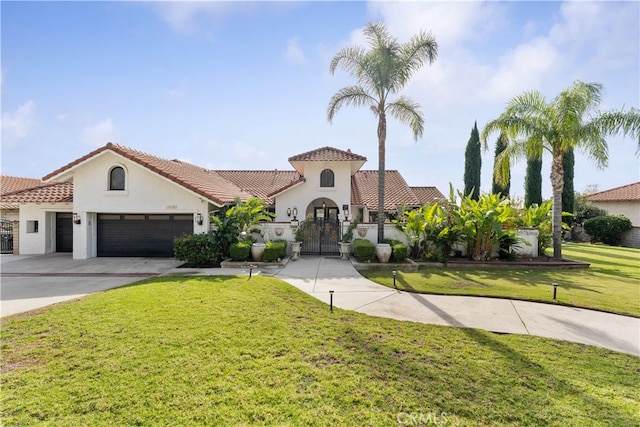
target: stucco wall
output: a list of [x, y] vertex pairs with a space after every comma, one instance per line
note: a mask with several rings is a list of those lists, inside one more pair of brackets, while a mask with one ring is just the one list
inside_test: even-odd
[[626, 201], [608, 202], [596, 201], [591, 203], [597, 207], [606, 210], [609, 215], [623, 215], [627, 217], [631, 220], [633, 226], [640, 227], [640, 201]]
[[[74, 202], [73, 211], [81, 216], [81, 225], [74, 225], [74, 259], [83, 259], [97, 256], [97, 213], [107, 213], [202, 214], [204, 221], [201, 226], [194, 221], [194, 232], [199, 233], [208, 231], [208, 212], [211, 208], [209, 203], [198, 195], [165, 178], [160, 176], [137, 164], [112, 152], [107, 151], [78, 167], [73, 171], [74, 193]], [[109, 191], [109, 171], [116, 166], [124, 167], [126, 175], [125, 191]]]
[[[311, 202], [317, 200], [318, 207], [322, 203], [319, 199], [327, 199], [327, 206], [334, 204], [339, 207], [339, 216], [342, 221], [344, 217], [342, 210], [343, 205], [347, 203], [351, 212], [350, 202], [351, 190], [351, 162], [306, 162], [305, 167], [304, 174], [306, 181], [301, 184], [286, 191], [276, 197], [276, 221], [286, 221], [293, 218], [286, 215], [287, 208], [298, 208], [298, 220], [304, 220], [308, 214], [313, 214]], [[325, 169], [331, 169], [334, 173], [334, 187], [320, 187], [320, 174]]]
[[[29, 203], [20, 205], [19, 234], [19, 254], [42, 254], [55, 252], [56, 242], [56, 212], [72, 212], [72, 203], [43, 203], [39, 204], [33, 203]], [[34, 232], [33, 227], [34, 221], [38, 221], [38, 231]]]

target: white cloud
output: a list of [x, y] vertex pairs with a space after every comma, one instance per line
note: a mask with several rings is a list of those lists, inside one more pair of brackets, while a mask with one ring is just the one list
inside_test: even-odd
[[284, 55], [284, 59], [289, 63], [295, 65], [304, 65], [308, 62], [300, 46], [300, 39], [297, 35], [295, 37], [288, 39]]
[[23, 139], [28, 136], [34, 125], [35, 104], [31, 99], [20, 106], [16, 111], [4, 113], [2, 115], [2, 123], [1, 125], [3, 145], [9, 145]]
[[114, 126], [111, 118], [107, 118], [93, 125], [85, 127], [82, 131], [81, 136], [82, 142], [93, 147], [98, 147], [104, 145], [108, 142], [114, 142], [117, 138], [118, 134]]

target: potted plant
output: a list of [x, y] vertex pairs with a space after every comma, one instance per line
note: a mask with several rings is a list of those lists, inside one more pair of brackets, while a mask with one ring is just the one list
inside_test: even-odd
[[347, 231], [343, 234], [342, 239], [340, 243], [340, 249], [341, 259], [348, 260], [350, 256], [351, 250], [351, 243], [353, 239], [353, 232], [357, 227], [359, 223], [358, 219], [353, 219], [355, 220], [348, 225]]
[[[269, 212], [263, 200], [251, 198], [243, 203], [240, 199], [236, 199], [236, 204], [227, 211], [227, 215], [231, 215], [237, 218], [238, 223], [241, 230], [241, 237], [244, 241], [251, 237], [251, 233], [256, 231], [255, 226], [259, 223], [265, 221], [272, 221], [276, 214]], [[265, 242], [253, 242], [251, 249], [252, 259], [257, 262], [261, 261], [264, 254]]]
[[304, 238], [304, 233], [303, 229], [304, 225], [304, 221], [300, 223], [294, 233], [294, 240], [291, 244], [291, 260], [295, 261], [299, 259], [301, 248], [302, 242]]

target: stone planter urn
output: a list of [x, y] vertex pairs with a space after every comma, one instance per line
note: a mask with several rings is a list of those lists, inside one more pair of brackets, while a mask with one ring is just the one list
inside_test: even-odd
[[349, 242], [340, 242], [340, 249], [341, 259], [345, 260], [349, 260], [351, 249], [351, 243]]
[[296, 261], [298, 260], [300, 255], [301, 247], [302, 242], [296, 241], [292, 242], [291, 243], [291, 259], [292, 261]]
[[380, 244], [380, 243], [376, 245], [376, 249], [375, 250], [376, 256], [379, 262], [384, 263], [388, 263], [390, 259], [392, 253], [392, 249], [390, 245], [384, 243]]
[[264, 253], [265, 247], [265, 243], [253, 243], [251, 247], [251, 251], [252, 259], [257, 262], [258, 262], [262, 261]]

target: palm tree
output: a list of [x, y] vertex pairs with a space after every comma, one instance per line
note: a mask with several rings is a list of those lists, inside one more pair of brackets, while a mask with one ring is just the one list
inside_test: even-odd
[[416, 141], [423, 134], [424, 120], [419, 104], [402, 95], [392, 101], [388, 98], [398, 93], [408, 82], [413, 73], [420, 69], [425, 62], [433, 63], [437, 56], [437, 43], [430, 33], [422, 32], [411, 38], [409, 42], [402, 44], [389, 34], [383, 23], [370, 23], [363, 30], [369, 45], [369, 51], [359, 46], [345, 47], [334, 56], [330, 64], [330, 71], [332, 75], [338, 67], [357, 78], [357, 85], [342, 88], [331, 98], [327, 110], [327, 120], [331, 123], [335, 115], [343, 106], [348, 105], [356, 107], [368, 106], [378, 119], [377, 133], [379, 162], [378, 167], [378, 242], [383, 244], [384, 238], [385, 145], [387, 130], [387, 113], [404, 123], [409, 123]]
[[509, 144], [497, 160], [493, 175], [501, 182], [505, 180], [509, 160], [528, 158], [541, 158], [544, 150], [552, 155], [552, 163], [550, 176], [553, 192], [553, 237], [554, 259], [562, 260], [561, 244], [563, 171], [563, 155], [573, 149], [581, 150], [601, 168], [606, 167], [608, 162], [608, 150], [606, 136], [620, 133], [638, 137], [638, 147], [640, 151], [640, 110], [632, 108], [627, 112], [622, 110], [599, 113], [598, 108], [601, 102], [602, 85], [598, 83], [585, 83], [578, 80], [549, 102], [539, 91], [526, 92], [511, 99], [503, 113], [497, 118], [488, 122], [482, 132], [481, 138], [487, 150], [486, 139], [493, 131], [502, 131], [508, 135]]

